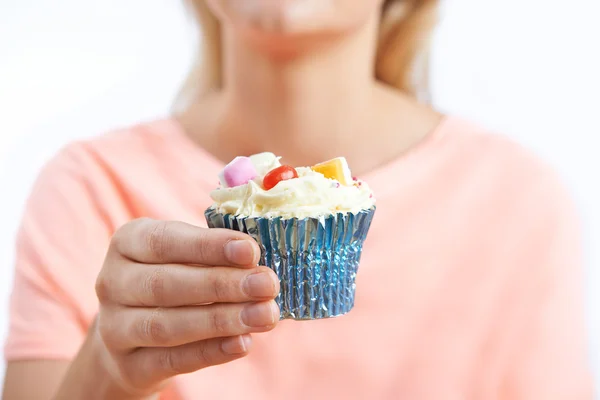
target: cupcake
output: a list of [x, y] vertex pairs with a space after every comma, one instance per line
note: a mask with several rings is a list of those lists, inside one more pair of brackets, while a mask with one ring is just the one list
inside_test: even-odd
[[237, 157], [227, 165], [219, 175], [220, 187], [210, 193], [214, 204], [206, 210], [205, 214], [209, 228], [225, 228], [241, 231], [256, 239], [261, 249], [260, 265], [266, 265], [275, 271], [281, 281], [281, 290], [276, 300], [280, 308], [282, 319], [308, 320], [335, 317], [348, 313], [354, 307], [355, 281], [364, 242], [375, 211], [375, 199], [368, 185], [352, 176], [345, 159], [341, 157], [309, 167], [293, 167], [281, 164], [280, 158], [271, 153], [261, 153], [248, 157]]

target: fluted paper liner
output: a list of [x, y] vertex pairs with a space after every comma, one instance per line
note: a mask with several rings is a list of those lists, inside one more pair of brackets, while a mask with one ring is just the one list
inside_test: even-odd
[[355, 281], [364, 242], [375, 212], [375, 207], [355, 213], [343, 213], [315, 218], [283, 218], [245, 217], [219, 213], [212, 208], [206, 210], [205, 215], [209, 227], [232, 229], [246, 233], [257, 241], [261, 249], [261, 257], [260, 264], [272, 268], [280, 278], [281, 289], [276, 301], [280, 307], [282, 319], [308, 320], [335, 317], [348, 313], [354, 307], [355, 289]]

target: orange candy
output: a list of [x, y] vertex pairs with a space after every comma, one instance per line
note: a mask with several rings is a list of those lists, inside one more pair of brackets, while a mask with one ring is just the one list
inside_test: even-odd
[[343, 157], [339, 157], [328, 161], [317, 164], [310, 168], [314, 171], [323, 174], [327, 178], [336, 180], [342, 184], [349, 186], [353, 184], [353, 180], [346, 159]]

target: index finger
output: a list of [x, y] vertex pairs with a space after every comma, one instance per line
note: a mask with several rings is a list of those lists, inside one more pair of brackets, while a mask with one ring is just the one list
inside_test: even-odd
[[111, 245], [119, 254], [129, 259], [140, 263], [155, 264], [173, 263], [186, 264], [198, 264], [210, 266], [218, 266], [229, 265], [246, 267], [258, 265], [260, 251], [256, 242], [249, 236], [241, 232], [225, 229], [211, 229], [199, 227], [182, 222], [168, 221], [159, 221], [145, 218], [130, 222], [117, 231], [113, 237]]

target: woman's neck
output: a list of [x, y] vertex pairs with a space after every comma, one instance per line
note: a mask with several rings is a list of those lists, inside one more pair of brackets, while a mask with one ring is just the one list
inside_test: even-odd
[[[263, 43], [243, 41], [235, 34], [226, 30], [224, 34], [224, 89], [216, 96], [191, 108], [189, 114], [197, 114], [189, 119], [187, 128], [201, 145], [223, 160], [231, 159], [235, 155], [269, 151], [282, 156], [287, 163], [294, 165], [308, 165], [342, 155], [346, 156], [355, 169], [366, 171], [396, 156], [412, 144], [418, 137], [428, 134], [430, 124], [415, 124], [414, 119], [422, 108], [398, 94], [377, 84], [373, 75], [373, 68], [378, 20], [374, 17], [370, 23], [342, 38], [333, 38], [327, 43], [320, 43], [318, 48], [311, 48], [312, 43], [301, 43], [307, 48], [295, 54], [285, 54], [276, 50], [277, 43]], [[414, 126], [413, 132], [400, 133], [406, 123]]]

